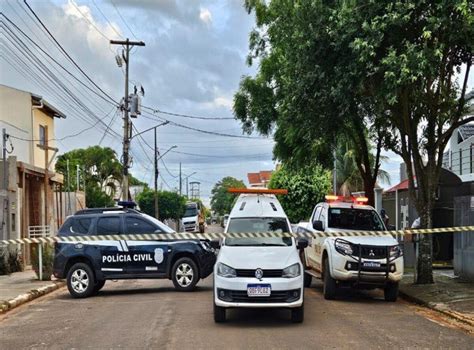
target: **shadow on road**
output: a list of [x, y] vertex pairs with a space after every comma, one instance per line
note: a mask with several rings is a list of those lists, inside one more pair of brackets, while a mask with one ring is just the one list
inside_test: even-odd
[[[356, 289], [343, 287], [338, 289], [335, 301], [361, 303], [371, 304], [376, 303], [386, 303], [383, 296], [383, 291], [380, 289], [367, 290], [363, 289]], [[318, 293], [322, 295], [323, 293], [323, 284], [319, 282], [313, 283], [309, 289], [315, 290]], [[306, 294], [305, 297], [311, 297]], [[308, 290], [308, 288], [305, 289]]]
[[263, 308], [261, 309], [231, 309], [227, 310], [227, 321], [220, 325], [225, 326], [229, 326], [233, 327], [237, 325], [243, 328], [252, 328], [256, 327], [273, 328], [286, 328], [290, 325], [298, 325], [291, 322], [291, 314], [290, 310], [284, 309], [275, 309], [269, 308], [267, 309]]

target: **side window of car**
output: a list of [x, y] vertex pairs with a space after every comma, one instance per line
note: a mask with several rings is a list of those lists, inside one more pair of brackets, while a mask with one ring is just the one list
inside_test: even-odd
[[326, 209], [324, 208], [322, 208], [321, 213], [319, 218], [320, 222], [321, 220], [322, 222], [324, 230], [326, 227]]
[[319, 206], [320, 207], [317, 207], [312, 221], [319, 220], [320, 215], [321, 213], [321, 209], [323, 209]]
[[161, 232], [157, 226], [141, 218], [136, 217], [132, 216], [127, 216], [125, 220], [126, 235], [127, 234], [136, 234], [153, 233], [157, 231]]
[[86, 217], [72, 217], [67, 220], [61, 228], [59, 232], [60, 235], [68, 236], [79, 235], [83, 235], [88, 234], [93, 219]]
[[120, 234], [120, 217], [116, 216], [106, 216], [104, 217], [99, 217], [98, 221], [97, 222], [97, 234], [100, 235]]

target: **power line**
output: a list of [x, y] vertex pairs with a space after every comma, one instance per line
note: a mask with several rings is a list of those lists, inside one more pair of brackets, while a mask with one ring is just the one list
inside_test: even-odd
[[172, 150], [171, 152], [186, 155], [202, 157], [215, 158], [237, 158], [241, 157], [245, 158], [256, 157], [261, 157], [269, 155], [267, 154], [269, 153], [254, 154], [244, 155], [246, 154], [240, 155], [229, 155], [223, 156], [219, 155], [203, 154], [192, 153], [177, 151]]
[[[100, 35], [108, 41], [110, 41], [110, 38], [105, 35], [89, 18], [85, 15], [84, 14], [77, 5], [74, 0], [71, 0], [70, 2], [81, 15]], [[111, 51], [110, 47], [109, 45], [109, 48]], [[113, 50], [112, 51], [113, 53]]]
[[119, 37], [124, 38], [122, 34], [121, 34], [117, 31], [112, 23], [106, 16], [96, 3], [95, 0], [92, 0], [92, 2], [95, 7], [100, 13], [102, 16], [110, 26], [113, 30]]
[[106, 96], [114, 103], [116, 104], [115, 99], [113, 98], [108, 94], [87, 75], [84, 71], [67, 52], [62, 46], [56, 39], [46, 26], [37, 15], [27, 2], [28, 1], [24, 0], [25, 4], [32, 13], [37, 20], [48, 34], [54, 41], [56, 44], [66, 56], [76, 67], [94, 86]]
[[142, 108], [152, 111], [154, 113], [158, 113], [173, 116], [187, 118], [193, 119], [208, 120], [235, 120], [235, 118], [231, 117], [208, 117], [198, 116], [186, 114], [175, 113], [152, 108], [147, 106], [142, 106]]
[[114, 0], [112, 0], [110, 1], [117, 13], [123, 22], [134, 38], [138, 40], [136, 36], [125, 20], [116, 6], [113, 1]]
[[[218, 136], [229, 137], [247, 139], [264, 139], [266, 138], [259, 137], [255, 137], [242, 135], [228, 134], [211, 131], [201, 129], [174, 122], [170, 120], [163, 117], [154, 116], [156, 117], [156, 119], [163, 121], [167, 121], [172, 125], [182, 128], [195, 131], [197, 132]], [[147, 115], [142, 112], [142, 117], [143, 115], [146, 119]], [[151, 118], [149, 117], [148, 117], [149, 120]]]

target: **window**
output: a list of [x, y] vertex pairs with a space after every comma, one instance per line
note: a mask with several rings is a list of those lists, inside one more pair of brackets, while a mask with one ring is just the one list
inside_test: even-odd
[[67, 220], [61, 228], [59, 232], [60, 235], [77, 235], [88, 234], [92, 222], [92, 218], [84, 217], [78, 218], [80, 217], [72, 217]]
[[322, 207], [317, 207], [315, 211], [314, 218], [313, 216], [313, 221], [319, 220], [319, 215], [320, 217]]
[[136, 217], [126, 217], [126, 233], [129, 234], [136, 234], [153, 233], [159, 228], [155, 226], [155, 225], [140, 218]]
[[370, 230], [377, 231], [384, 230], [384, 227], [379, 217], [376, 212], [372, 210], [345, 208], [331, 208], [329, 212], [328, 227], [335, 228], [357, 230]]
[[[234, 218], [230, 219], [228, 231], [229, 233], [250, 232], [279, 232], [277, 233], [289, 232], [289, 229], [286, 218], [256, 217], [254, 218]], [[226, 238], [226, 245], [231, 246], [291, 246], [292, 242], [291, 237], [265, 237], [263, 238]]]
[[98, 235], [102, 235], [119, 234], [120, 232], [120, 217], [114, 216], [110, 217], [102, 217], [98, 219], [97, 228], [97, 233]]
[[39, 125], [39, 144], [43, 146], [46, 145], [46, 127], [42, 125]]

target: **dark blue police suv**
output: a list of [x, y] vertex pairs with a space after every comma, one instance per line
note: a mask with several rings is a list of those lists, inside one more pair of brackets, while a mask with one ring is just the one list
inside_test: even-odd
[[[66, 278], [69, 292], [73, 297], [82, 298], [90, 296], [98, 292], [108, 279], [140, 279], [144, 278], [163, 279], [171, 279], [177, 291], [192, 291], [200, 279], [204, 279], [211, 274], [216, 258], [215, 251], [209, 246], [209, 241], [196, 239], [194, 240], [106, 240], [76, 241], [56, 243], [53, 272], [54, 276], [58, 278]], [[79, 236], [96, 235], [170, 233], [175, 232], [155, 218], [134, 209], [117, 207], [113, 208], [98, 208], [81, 210], [67, 219], [58, 232], [58, 236]]]

